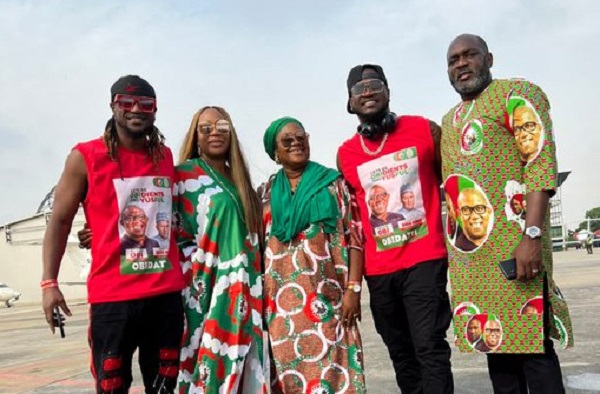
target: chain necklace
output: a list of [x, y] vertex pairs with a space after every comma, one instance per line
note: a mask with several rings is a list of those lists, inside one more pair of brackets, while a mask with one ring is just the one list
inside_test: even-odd
[[217, 175], [209, 164], [202, 158], [199, 159], [205, 164], [212, 176], [215, 181], [220, 187], [230, 195], [236, 206], [239, 215], [241, 220], [245, 223], [245, 217], [243, 213], [243, 211], [240, 207], [233, 193], [227, 188], [225, 184], [222, 183]]
[[377, 155], [382, 151], [385, 144], [387, 140], [389, 134], [385, 133], [381, 142], [378, 148], [374, 151], [369, 150], [367, 147], [365, 143], [362, 135], [359, 135], [362, 148], [365, 153], [371, 156], [373, 156]]

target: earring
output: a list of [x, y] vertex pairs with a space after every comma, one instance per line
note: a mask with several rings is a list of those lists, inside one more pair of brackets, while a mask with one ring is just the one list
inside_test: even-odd
[[275, 160], [276, 164], [281, 164], [281, 162], [278, 156], [279, 155], [275, 155]]
[[197, 149], [198, 157], [202, 157], [202, 151], [200, 146], [198, 144]]

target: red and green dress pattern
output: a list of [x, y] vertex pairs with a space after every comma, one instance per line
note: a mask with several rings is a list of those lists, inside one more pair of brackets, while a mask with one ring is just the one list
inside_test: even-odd
[[176, 168], [177, 182], [174, 189], [175, 227], [182, 265], [187, 285], [183, 292], [185, 327], [180, 358], [181, 364], [178, 380], [180, 393], [265, 393], [268, 383], [263, 352], [261, 261], [257, 234], [249, 234], [245, 226], [242, 207], [237, 190], [232, 183], [200, 159], [190, 160]]
[[526, 194], [535, 191], [554, 191], [557, 185], [557, 166], [549, 103], [543, 91], [537, 86], [525, 80], [495, 80], [476, 99], [462, 102], [450, 110], [443, 118], [442, 155], [445, 197], [448, 210], [445, 233], [448, 242], [456, 345], [462, 352], [539, 353], [544, 352], [543, 335], [544, 306], [543, 295], [543, 276], [548, 278], [551, 337], [559, 340], [562, 347], [573, 346], [572, 327], [566, 303], [552, 277], [552, 249], [549, 215], [545, 220], [542, 230], [542, 273], [529, 283], [505, 279], [498, 263], [513, 257], [513, 251], [521, 240], [526, 218]]
[[264, 260], [265, 268], [265, 312], [272, 349], [272, 358], [276, 376], [272, 380], [272, 393], [309, 394], [366, 393], [362, 356], [362, 344], [359, 329], [344, 330], [341, 321], [342, 299], [348, 276], [348, 246], [357, 242], [356, 238], [350, 236], [351, 215], [349, 194], [342, 180], [338, 180], [329, 186], [329, 191], [337, 198], [340, 214], [336, 234], [326, 234], [319, 225], [312, 224], [287, 244], [270, 235], [271, 223], [271, 186], [272, 178], [258, 191], [263, 204], [263, 222], [265, 227], [266, 247]]

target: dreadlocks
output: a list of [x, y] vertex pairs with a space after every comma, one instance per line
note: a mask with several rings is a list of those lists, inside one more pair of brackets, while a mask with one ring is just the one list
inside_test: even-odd
[[[156, 126], [153, 126], [151, 131], [147, 134], [146, 138], [147, 142], [146, 147], [146, 153], [152, 160], [155, 165], [165, 157], [163, 152], [165, 137]], [[107, 122], [103, 136], [103, 140], [108, 152], [109, 157], [114, 161], [118, 161], [118, 153], [117, 149], [119, 144], [117, 130], [116, 130], [114, 118], [112, 118]]]

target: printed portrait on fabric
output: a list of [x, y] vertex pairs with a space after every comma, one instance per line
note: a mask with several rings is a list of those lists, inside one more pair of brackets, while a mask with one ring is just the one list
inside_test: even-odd
[[395, 248], [423, 237], [428, 234], [428, 230], [419, 175], [417, 148], [411, 147], [378, 158], [361, 165], [357, 168], [358, 175], [365, 192], [366, 205], [368, 210], [370, 227], [379, 251]]
[[468, 177], [461, 175], [450, 175], [446, 180], [444, 184], [444, 188], [446, 203], [448, 211], [446, 222], [446, 234], [448, 241], [453, 247], [462, 252], [472, 252], [478, 249], [486, 242], [494, 224], [494, 213], [493, 208], [487, 196], [481, 187]]
[[522, 163], [528, 163], [534, 160], [539, 154], [543, 146], [545, 133], [544, 127], [540, 117], [531, 103], [522, 97], [518, 96], [509, 96], [506, 104], [510, 127], [512, 130]]
[[171, 238], [172, 198], [171, 183], [169, 177], [159, 177], [147, 176], [140, 177], [113, 180], [119, 206], [119, 213], [118, 228], [120, 240], [121, 268], [121, 274], [133, 274], [161, 272], [172, 268], [167, 257]]
[[490, 314], [475, 314], [467, 322], [465, 329], [465, 336], [471, 347], [479, 352], [485, 353], [494, 351], [501, 345], [503, 337], [503, 331], [501, 323], [497, 316]]
[[507, 220], [517, 222], [523, 231], [525, 227], [526, 211], [526, 190], [525, 185], [513, 180], [506, 181], [505, 190], [505, 206], [504, 210], [506, 215]]

